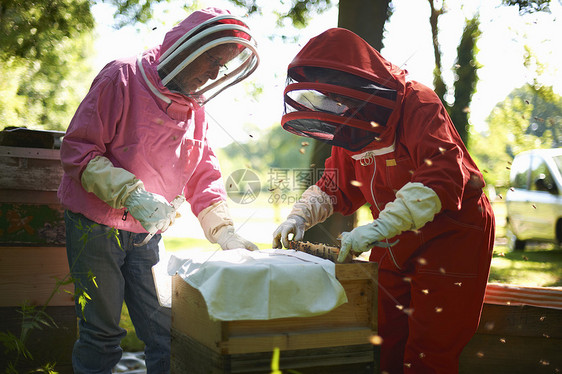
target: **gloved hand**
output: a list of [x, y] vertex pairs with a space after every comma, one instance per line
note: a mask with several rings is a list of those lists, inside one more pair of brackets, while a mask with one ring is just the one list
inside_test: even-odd
[[217, 242], [223, 250], [228, 250], [232, 249], [243, 248], [247, 249], [251, 251], [258, 250], [258, 247], [253, 243], [245, 239], [236, 233], [233, 226], [223, 226], [218, 232]]
[[404, 231], [418, 229], [424, 226], [427, 222], [432, 221], [434, 217], [441, 209], [441, 203], [438, 196], [431, 188], [427, 187], [420, 183], [415, 183], [409, 182], [398, 191], [395, 200], [387, 204], [381, 212], [376, 220], [366, 225], [357, 227], [350, 232], [344, 232], [341, 236], [341, 246], [339, 255], [337, 261], [341, 262], [346, 258], [350, 251], [359, 252], [364, 252], [369, 250], [373, 245], [373, 243], [394, 237]]
[[136, 190], [132, 191], [125, 201], [124, 205], [129, 211], [132, 216], [139, 221], [144, 228], [150, 233], [156, 233], [159, 229], [162, 233], [175, 221], [176, 215], [176, 210], [163, 196], [146, 191], [141, 185]]
[[249, 250], [255, 250], [259, 249], [256, 245], [235, 233], [234, 225], [229, 212], [228, 206], [225, 201], [220, 201], [204, 209], [198, 214], [198, 219], [204, 232], [206, 238], [212, 243], [218, 243], [224, 251], [225, 250], [239, 248], [245, 248]]
[[294, 205], [291, 212], [285, 221], [274, 231], [272, 248], [282, 248], [281, 243], [288, 249], [289, 245], [288, 235], [293, 233], [293, 240], [297, 241], [302, 240], [305, 231], [311, 227], [326, 220], [333, 212], [332, 198], [324, 192], [317, 185], [312, 185], [304, 192], [299, 200]]
[[299, 241], [303, 239], [304, 233], [306, 229], [306, 224], [305, 219], [300, 216], [296, 215], [288, 215], [287, 220], [277, 227], [273, 234], [273, 241], [272, 248], [283, 248], [281, 247], [289, 248], [289, 240], [288, 238], [289, 234], [293, 234], [293, 241]]
[[380, 229], [377, 223], [377, 220], [376, 220], [368, 224], [354, 228], [351, 232], [343, 232], [341, 235], [341, 246], [337, 261], [342, 263], [351, 251], [356, 252], [365, 252], [371, 249], [373, 245], [373, 243], [384, 240], [386, 238]]

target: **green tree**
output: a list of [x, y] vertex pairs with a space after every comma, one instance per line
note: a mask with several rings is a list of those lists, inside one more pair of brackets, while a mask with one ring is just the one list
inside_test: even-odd
[[542, 11], [550, 12], [550, 8], [549, 8], [551, 0], [502, 0], [502, 4], [509, 6], [518, 6], [520, 14], [523, 14], [539, 12], [544, 12]]
[[[443, 69], [441, 61], [441, 52], [438, 38], [439, 26], [439, 17], [445, 13], [447, 3], [443, 0], [439, 8], [435, 6], [435, 0], [428, 0], [430, 7], [430, 21], [435, 60], [434, 77], [434, 90], [441, 99], [463, 141], [468, 148], [469, 144], [470, 128], [469, 120], [470, 106], [478, 79], [477, 71], [479, 67], [476, 57], [478, 52], [477, 41], [481, 35], [480, 28], [479, 15], [475, 14], [473, 18], [466, 20], [462, 36], [457, 51], [457, 58], [453, 70], [455, 74], [455, 81], [453, 85], [454, 93], [454, 99], [451, 103], [447, 99], [449, 90], [443, 78]], [[502, 4], [506, 6], [518, 6], [521, 15], [538, 12], [550, 12], [549, 5], [551, 0], [502, 0]]]
[[41, 60], [36, 60], [14, 57], [4, 60], [0, 69], [3, 85], [0, 89], [2, 96], [0, 100], [0, 120], [4, 126], [24, 126], [30, 128], [40, 128], [56, 130], [64, 130], [85, 92], [92, 73], [85, 58], [93, 46], [89, 34], [84, 34], [72, 39], [67, 38], [57, 43], [53, 43], [50, 49], [42, 53]]
[[503, 102], [497, 104], [487, 119], [488, 129], [485, 133], [471, 135], [476, 140], [471, 148], [471, 153], [477, 160], [481, 168], [486, 171], [484, 175], [487, 183], [501, 188], [508, 185], [509, 175], [509, 165], [515, 155], [523, 151], [538, 148], [554, 148], [562, 146], [562, 97], [554, 92], [553, 87], [541, 83], [546, 67], [536, 56], [529, 46], [525, 46], [524, 64], [530, 74], [533, 78], [531, 82], [512, 91]]
[[[275, 126], [258, 139], [242, 143], [234, 142], [218, 150], [221, 169], [225, 175], [241, 168], [247, 168], [257, 173], [263, 180], [267, 180], [268, 175], [272, 169], [300, 169], [309, 168], [309, 155], [311, 148], [303, 138], [299, 138], [286, 131], [280, 126]], [[270, 188], [263, 184], [262, 188]]]
[[442, 55], [438, 38], [439, 24], [438, 25], [439, 17], [445, 13], [445, 1], [442, 2], [440, 8], [436, 8], [434, 0], [428, 0], [430, 7], [430, 22], [434, 52], [435, 66], [433, 74], [434, 89], [436, 93], [441, 99], [453, 122], [463, 142], [468, 146], [469, 136], [469, 127], [468, 114], [472, 96], [476, 89], [478, 64], [476, 60], [477, 49], [476, 44], [481, 34], [479, 28], [479, 18], [477, 14], [471, 19], [465, 20], [465, 25], [457, 51], [457, 58], [456, 63], [453, 69], [456, 78], [453, 86], [454, 90], [454, 101], [451, 103], [447, 100], [448, 88], [443, 79], [443, 69], [441, 59]]
[[487, 119], [488, 131], [483, 134], [472, 134], [475, 140], [471, 152], [484, 172], [487, 184], [502, 187], [508, 186], [510, 168], [510, 164], [516, 154], [526, 150], [537, 148], [548, 148], [560, 146], [562, 138], [560, 140], [562, 117], [562, 97], [554, 93], [551, 87], [536, 87], [531, 84], [527, 84], [515, 90], [502, 102], [495, 107]]
[[[65, 129], [73, 113], [88, 87], [92, 73], [89, 69], [87, 59], [91, 52], [93, 35], [92, 31], [95, 25], [91, 7], [100, 1], [78, 0], [38, 0], [34, 1], [14, 0], [1, 0], [0, 5], [0, 75], [2, 82], [0, 104], [0, 120], [4, 126], [26, 126], [32, 128]], [[146, 21], [152, 16], [152, 5], [163, 0], [109, 0], [104, 2], [115, 6], [115, 27]]]

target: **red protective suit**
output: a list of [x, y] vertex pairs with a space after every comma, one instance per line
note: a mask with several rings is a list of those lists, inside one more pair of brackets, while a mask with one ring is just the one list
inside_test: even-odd
[[334, 211], [349, 215], [368, 202], [375, 220], [386, 204], [394, 200], [396, 191], [409, 182], [417, 182], [433, 190], [439, 198], [443, 209], [418, 231], [405, 231], [388, 242], [400, 241], [392, 248], [373, 248], [369, 260], [379, 262], [379, 333], [382, 338], [381, 371], [391, 373], [457, 373], [459, 355], [477, 328], [492, 255], [494, 236], [494, 218], [491, 206], [482, 189], [484, 185], [482, 175], [468, 153], [442, 103], [431, 89], [417, 82], [405, 81], [406, 72], [391, 64], [357, 35], [343, 29], [331, 29], [311, 40], [298, 54], [289, 67], [309, 66], [335, 69], [363, 77], [396, 91], [396, 100], [386, 124], [380, 127], [378, 139], [356, 152], [333, 146], [331, 157], [324, 163], [327, 171], [317, 185], [329, 195], [335, 197]]

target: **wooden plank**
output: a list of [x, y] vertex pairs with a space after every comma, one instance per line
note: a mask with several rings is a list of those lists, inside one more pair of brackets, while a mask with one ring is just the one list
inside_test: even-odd
[[257, 352], [264, 352], [271, 351], [276, 347], [282, 350], [292, 350], [329, 347], [336, 346], [343, 346], [365, 344], [369, 343], [369, 337], [374, 333], [368, 328], [345, 328], [343, 329], [331, 329], [323, 331], [309, 331], [300, 333], [294, 332], [290, 332], [282, 334], [267, 334], [236, 336], [230, 336], [227, 341], [222, 341], [217, 345], [221, 351], [230, 354], [239, 354]]
[[4, 157], [0, 155], [0, 188], [5, 189], [16, 189], [38, 191], [57, 191], [59, 185], [63, 174], [63, 170], [60, 161], [51, 159], [39, 158]]
[[173, 300], [172, 301], [172, 327], [182, 334], [192, 336], [206, 346], [216, 350], [218, 342], [222, 340], [223, 323], [219, 321], [210, 320], [206, 304], [200, 292], [192, 287], [179, 276], [175, 275], [172, 279]]
[[[32, 305], [44, 305], [48, 297], [55, 288], [57, 279], [62, 279], [68, 274], [69, 270], [65, 247], [0, 247], [0, 295], [0, 306], [4, 307], [21, 305], [26, 301]], [[62, 290], [73, 292], [75, 287], [71, 284], [63, 287], [53, 297], [49, 306], [73, 306], [74, 302], [72, 296]]]
[[[171, 373], [176, 374], [185, 373], [196, 374], [257, 373], [270, 374], [271, 368], [272, 352], [263, 352], [242, 354], [222, 355], [204, 346], [192, 338], [183, 334], [172, 328]], [[369, 344], [296, 350], [281, 350], [279, 363], [280, 369], [284, 372], [291, 370], [304, 374], [318, 373], [327, 374], [370, 374], [378, 372], [378, 349]]]
[[21, 203], [32, 204], [55, 205], [60, 205], [60, 202], [57, 196], [57, 191], [36, 191], [17, 189], [0, 189], [0, 203]]
[[464, 349], [460, 358], [460, 374], [480, 372], [485, 373], [515, 373], [555, 372], [562, 371], [562, 310], [529, 306], [514, 306], [489, 304], [484, 304], [478, 330], [469, 343]]
[[353, 263], [347, 264], [336, 264], [336, 277], [339, 281], [352, 280], [359, 280], [361, 279], [368, 280], [376, 284], [378, 276], [378, 267], [376, 263], [372, 262], [360, 262], [358, 261]]
[[[324, 371], [315, 371], [323, 373], [334, 372], [328, 369], [342, 365], [348, 365], [347, 372], [358, 373], [349, 368], [354, 364], [374, 364], [376, 350], [372, 345], [368, 344], [332, 347], [294, 350], [280, 350], [279, 368], [283, 370], [295, 369], [300, 373], [307, 369], [323, 367]], [[263, 353], [237, 354], [229, 355], [230, 367], [232, 372], [249, 372], [258, 368], [266, 370], [270, 367], [272, 359], [272, 352], [265, 352]]]
[[533, 337], [537, 337], [541, 338], [545, 336], [562, 339], [562, 310], [529, 306], [506, 306], [490, 304], [484, 304], [480, 322], [477, 334], [484, 334], [501, 336], [506, 337], [510, 336]]
[[476, 334], [461, 353], [459, 369], [460, 374], [486, 373], [501, 374], [556, 373], [562, 371], [562, 339], [554, 339], [543, 337], [500, 336], [485, 334]]
[[[56, 323], [56, 327], [51, 327], [43, 326], [42, 329], [32, 329], [26, 341], [26, 346], [33, 355], [33, 360], [21, 359], [17, 368], [19, 373], [27, 373], [33, 371], [42, 365], [48, 363], [52, 363], [56, 364], [55, 371], [61, 374], [73, 374], [71, 358], [73, 346], [77, 338], [77, 321], [74, 306], [56, 306], [54, 307], [47, 307], [45, 311]], [[21, 322], [22, 316], [17, 307], [0, 307], [0, 331], [5, 332], [9, 332], [19, 337], [21, 330]], [[0, 349], [0, 372], [4, 373], [6, 369], [5, 365], [11, 362], [14, 363], [14, 356], [10, 356], [4, 349]]]
[[6, 146], [0, 146], [0, 157], [11, 157], [35, 159], [54, 160], [60, 160], [60, 149], [35, 148]]

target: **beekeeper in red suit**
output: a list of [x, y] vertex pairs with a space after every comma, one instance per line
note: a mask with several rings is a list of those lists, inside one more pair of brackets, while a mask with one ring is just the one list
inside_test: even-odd
[[58, 195], [66, 210], [68, 258], [77, 291], [86, 290], [87, 297], [77, 298], [76, 307], [79, 323], [80, 336], [74, 346], [73, 365], [75, 373], [110, 373], [121, 357], [120, 341], [126, 333], [119, 325], [121, 309], [125, 300], [137, 334], [145, 343], [147, 373], [165, 373], [170, 371], [170, 309], [159, 306], [151, 269], [158, 261], [158, 243], [162, 233], [175, 221], [176, 210], [185, 198], [190, 204], [192, 211], [198, 218], [208, 240], [226, 249], [241, 248], [256, 249], [255, 245], [237, 234], [226, 203], [226, 195], [217, 160], [207, 141], [207, 125], [203, 105], [224, 89], [243, 80], [256, 69], [258, 62], [255, 40], [244, 22], [227, 11], [214, 8], [209, 8], [193, 13], [167, 33], [162, 44], [135, 57], [116, 60], [106, 65], [94, 80], [90, 90], [80, 105], [63, 140], [61, 155], [64, 172]]
[[348, 30], [336, 28], [329, 30], [310, 40], [295, 57], [288, 68], [288, 82], [284, 93], [285, 109], [281, 126], [294, 134], [317, 139], [332, 145], [332, 153], [325, 163], [325, 172], [319, 181], [304, 192], [286, 220], [274, 232], [274, 247], [288, 246], [288, 239], [300, 240], [306, 230], [337, 212], [349, 215], [368, 202], [374, 221], [341, 234], [340, 262], [349, 252], [358, 253], [371, 250], [370, 260], [379, 263], [378, 332], [382, 338], [381, 355], [381, 373], [454, 373], [458, 371], [459, 355], [477, 328], [492, 254], [494, 235], [494, 218], [490, 203], [483, 192], [484, 179], [467, 151], [440, 100], [431, 89], [417, 82], [406, 80], [406, 72], [387, 61], [361, 38]]

